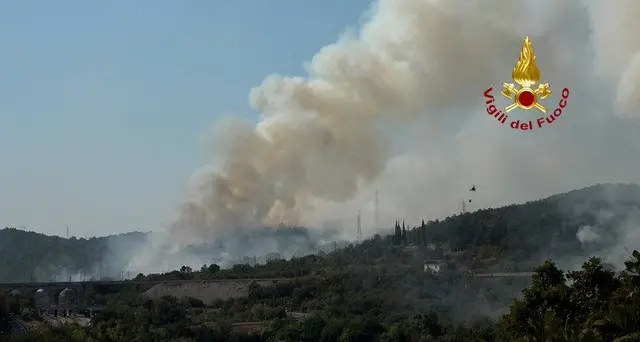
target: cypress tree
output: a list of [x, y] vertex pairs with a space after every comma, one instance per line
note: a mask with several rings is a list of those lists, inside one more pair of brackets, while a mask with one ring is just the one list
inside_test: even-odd
[[407, 244], [407, 235], [405, 227], [405, 223], [403, 219], [402, 230], [402, 240], [405, 245]]
[[400, 244], [401, 238], [401, 229], [398, 221], [396, 219], [395, 228], [393, 239], [393, 244], [396, 245]]

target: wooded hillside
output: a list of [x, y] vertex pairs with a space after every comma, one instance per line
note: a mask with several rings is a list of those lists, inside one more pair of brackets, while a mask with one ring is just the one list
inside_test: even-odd
[[[417, 227], [405, 226], [406, 234], [402, 236], [379, 237], [380, 241], [396, 244], [436, 246], [444, 252], [450, 252], [472, 268], [491, 267], [504, 270], [530, 270], [533, 265], [549, 258], [556, 259], [561, 266], [578, 267], [587, 255], [609, 253], [612, 247], [622, 248], [625, 236], [636, 223], [640, 223], [640, 185], [598, 185], [527, 203], [457, 215], [440, 221], [428, 221]], [[59, 280], [82, 274], [121, 277], [132, 255], [144, 242], [148, 235], [140, 233], [130, 233], [113, 236], [85, 239], [72, 238], [68, 239], [12, 229], [1, 229], [0, 234], [0, 259], [6, 261], [6, 267], [0, 268], [0, 281]], [[320, 250], [314, 243], [312, 235], [305, 233], [303, 228], [291, 229], [296, 234], [285, 234], [288, 228], [284, 228], [278, 232], [282, 248], [293, 245], [299, 241], [307, 251]], [[580, 242], [578, 232], [582, 229], [588, 229], [592, 238], [588, 243]], [[402, 235], [402, 218], [398, 218], [398, 229]], [[201, 246], [199, 250], [212, 250], [212, 246]], [[393, 234], [393, 227], [389, 227], [389, 232]], [[246, 256], [252, 260], [255, 254]], [[371, 255], [380, 254], [370, 250]], [[597, 239], [593, 239], [593, 234], [597, 234]]]

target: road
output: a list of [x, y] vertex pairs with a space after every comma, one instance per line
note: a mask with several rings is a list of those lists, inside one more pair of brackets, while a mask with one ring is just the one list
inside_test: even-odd
[[15, 316], [11, 315], [8, 322], [12, 333], [26, 333], [27, 329], [19, 322]]

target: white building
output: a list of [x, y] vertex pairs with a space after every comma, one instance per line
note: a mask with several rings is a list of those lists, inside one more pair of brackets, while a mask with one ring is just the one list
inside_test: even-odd
[[425, 261], [424, 266], [424, 271], [426, 272], [433, 273], [437, 274], [444, 270], [447, 266], [445, 262], [440, 260], [428, 260], [430, 261]]

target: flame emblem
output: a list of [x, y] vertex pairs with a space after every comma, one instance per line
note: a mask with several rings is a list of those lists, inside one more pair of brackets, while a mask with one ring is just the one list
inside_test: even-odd
[[552, 92], [548, 83], [540, 84], [535, 90], [531, 87], [540, 81], [540, 71], [536, 63], [536, 57], [529, 36], [525, 38], [521, 49], [519, 58], [512, 72], [512, 77], [513, 81], [522, 87], [518, 90], [514, 84], [503, 83], [503, 89], [502, 94], [508, 98], [514, 100], [514, 103], [506, 107], [504, 111], [508, 112], [516, 108], [520, 108], [524, 110], [535, 108], [546, 114], [546, 108], [537, 102], [550, 96]]

